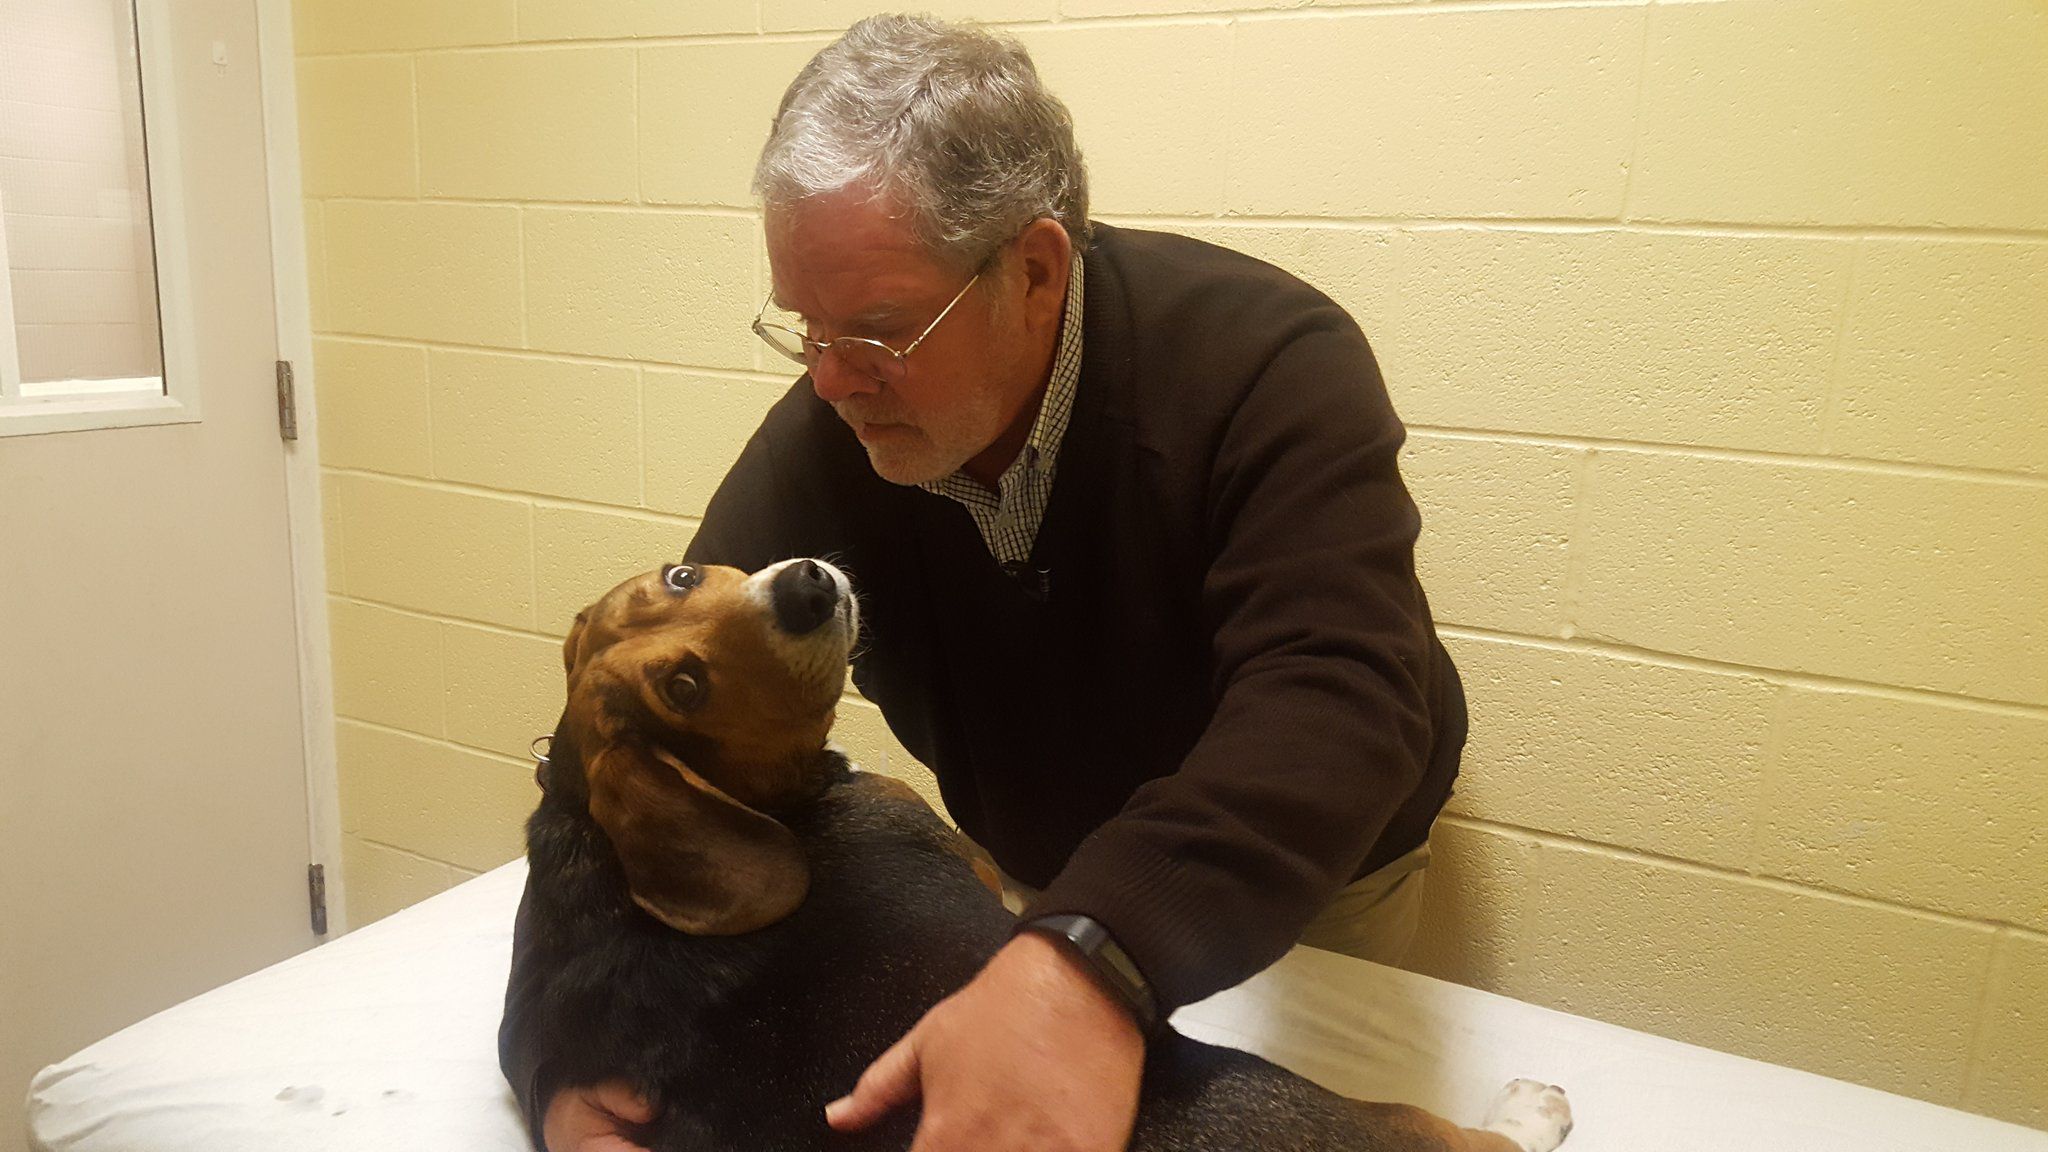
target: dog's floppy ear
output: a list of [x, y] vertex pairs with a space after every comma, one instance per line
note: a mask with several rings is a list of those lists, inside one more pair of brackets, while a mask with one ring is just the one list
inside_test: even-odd
[[627, 736], [604, 745], [587, 764], [591, 815], [606, 831], [622, 863], [635, 904], [668, 926], [695, 935], [735, 935], [764, 927], [786, 917], [802, 903], [809, 886], [808, 868], [798, 839], [778, 821], [740, 803], [699, 776], [667, 751]]
[[581, 658], [581, 644], [587, 628], [592, 609], [588, 608], [578, 612], [563, 645], [564, 670], [573, 677]]

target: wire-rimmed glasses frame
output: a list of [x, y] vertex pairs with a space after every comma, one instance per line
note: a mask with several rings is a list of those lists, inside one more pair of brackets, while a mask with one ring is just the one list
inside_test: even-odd
[[865, 337], [843, 336], [827, 341], [817, 341], [790, 326], [765, 319], [773, 300], [772, 292], [752, 323], [752, 330], [763, 342], [790, 360], [811, 368], [834, 348], [840, 349], [843, 361], [857, 369], [864, 367], [855, 356], [861, 350], [879, 351], [888, 357], [874, 362], [882, 371], [867, 373], [885, 382], [900, 381], [907, 371], [906, 360], [978, 282], [985, 269], [977, 271], [956, 295], [909, 345], [900, 351], [881, 341]]

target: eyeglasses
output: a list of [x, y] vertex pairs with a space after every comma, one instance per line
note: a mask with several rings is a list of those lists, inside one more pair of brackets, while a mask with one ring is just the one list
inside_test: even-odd
[[814, 368], [827, 352], [836, 350], [847, 368], [887, 384], [899, 383], [907, 372], [906, 357], [920, 345], [978, 281], [984, 270], [984, 265], [912, 342], [900, 351], [880, 341], [864, 337], [844, 336], [828, 341], [812, 340], [805, 331], [766, 318], [773, 296], [766, 300], [751, 329], [770, 347], [792, 361]]

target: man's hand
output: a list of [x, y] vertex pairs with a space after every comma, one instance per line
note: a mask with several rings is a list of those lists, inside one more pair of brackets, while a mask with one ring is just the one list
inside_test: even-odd
[[650, 1122], [654, 1116], [653, 1108], [624, 1081], [609, 1081], [599, 1085], [561, 1090], [550, 1100], [543, 1121], [543, 1136], [546, 1152], [646, 1152], [622, 1134], [628, 1128]]
[[965, 988], [933, 1008], [908, 1035], [875, 1060], [849, 1096], [827, 1106], [827, 1123], [842, 1132], [866, 1128], [892, 1109], [922, 1098], [923, 1112], [912, 1152], [1120, 1152], [1128, 1143], [1135, 1117], [1145, 1044], [1131, 1013], [1098, 984], [1078, 960], [1044, 937], [1027, 932], [1009, 942]]

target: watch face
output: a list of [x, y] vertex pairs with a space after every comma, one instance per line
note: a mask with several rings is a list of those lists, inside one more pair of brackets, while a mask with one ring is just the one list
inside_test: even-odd
[[1129, 1003], [1141, 1026], [1149, 1028], [1156, 1017], [1156, 1000], [1149, 984], [1135, 964], [1110, 935], [1105, 927], [1091, 918], [1079, 915], [1054, 915], [1038, 919], [1027, 927], [1063, 938], [1083, 956], [1098, 975], [1120, 997]]
[[1098, 955], [1135, 988], [1147, 988], [1146, 982], [1132, 961], [1117, 947], [1112, 945], [1099, 950]]

